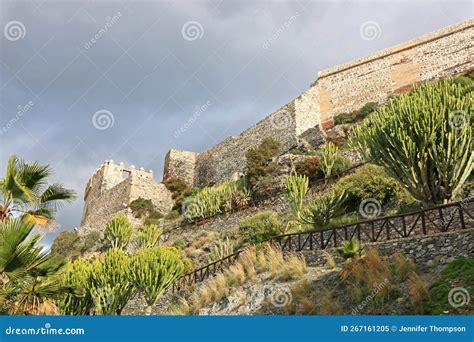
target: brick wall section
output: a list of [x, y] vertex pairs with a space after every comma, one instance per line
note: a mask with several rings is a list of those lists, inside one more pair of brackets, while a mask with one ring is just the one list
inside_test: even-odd
[[399, 93], [407, 90], [415, 83], [465, 73], [473, 69], [474, 65], [473, 59], [474, 53], [474, 19], [428, 34], [381, 51], [375, 54], [362, 59], [319, 72], [317, 80], [312, 86], [317, 88], [319, 92], [320, 114], [321, 125], [326, 129], [332, 126], [333, 117], [340, 113], [356, 110], [369, 101], [383, 102], [390, 94]]

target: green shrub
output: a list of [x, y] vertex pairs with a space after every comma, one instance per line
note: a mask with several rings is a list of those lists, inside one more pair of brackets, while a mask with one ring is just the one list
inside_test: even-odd
[[354, 123], [357, 119], [357, 114], [353, 112], [349, 113], [341, 113], [334, 117], [334, 123], [335, 125], [346, 124]]
[[312, 180], [324, 178], [324, 174], [322, 170], [321, 169], [320, 158], [316, 156], [314, 157], [310, 157], [296, 163], [295, 164], [295, 171], [299, 174], [307, 176], [310, 180]]
[[117, 248], [122, 249], [126, 247], [130, 241], [132, 236], [133, 231], [133, 227], [129, 220], [123, 215], [119, 215], [112, 218], [107, 224], [105, 229], [104, 234], [105, 239], [112, 248]]
[[74, 259], [81, 255], [83, 247], [81, 240], [77, 232], [73, 231], [63, 231], [55, 238], [52, 244], [51, 249], [51, 253], [57, 255], [66, 259]]
[[474, 84], [474, 80], [469, 77], [465, 76], [460, 76], [452, 79], [453, 83], [458, 84], [465, 88], [470, 87], [472, 87]]
[[[472, 312], [474, 309], [474, 304], [472, 300], [474, 296], [474, 259], [469, 258], [452, 261], [441, 271], [441, 276], [430, 285], [428, 297], [423, 303], [424, 310], [423, 314], [432, 315], [438, 315], [443, 314], [447, 311], [453, 313], [463, 314], [465, 312]], [[467, 301], [465, 305], [455, 308], [449, 303], [450, 291], [455, 287], [460, 288], [464, 288], [467, 293], [457, 292], [458, 299], [452, 293], [451, 298], [456, 304], [460, 304], [461, 300], [470, 297], [472, 301]]]
[[283, 232], [283, 226], [279, 219], [278, 214], [274, 212], [270, 211], [262, 211], [250, 216], [246, 217], [240, 220], [238, 225], [239, 227], [239, 233], [243, 241], [244, 242], [256, 244], [261, 242], [272, 237], [279, 235]]
[[467, 124], [467, 115], [473, 111], [473, 93], [470, 88], [449, 80], [414, 85], [413, 90], [394, 99], [371, 115], [366, 122], [354, 128], [353, 143], [366, 160], [371, 160], [376, 164], [384, 167], [385, 171], [398, 180], [410, 193], [415, 198], [426, 206], [453, 201], [460, 195], [463, 186], [472, 171], [474, 162], [472, 125]]
[[374, 112], [378, 109], [379, 105], [378, 103], [374, 102], [368, 102], [358, 111], [358, 115], [360, 118], [364, 118], [368, 116], [370, 114]]
[[166, 214], [164, 218], [167, 220], [174, 220], [178, 219], [181, 215], [179, 211], [175, 210], [170, 211], [168, 214]]
[[175, 210], [181, 210], [184, 199], [192, 193], [192, 189], [182, 180], [178, 178], [175, 177], [164, 180], [163, 183], [167, 189], [172, 192], [172, 198], [175, 202], [173, 208]]
[[180, 237], [179, 237], [173, 242], [172, 246], [180, 250], [183, 250], [186, 246], [186, 242], [184, 238]]
[[276, 161], [279, 153], [280, 144], [275, 140], [271, 138], [268, 138], [263, 140], [261, 144], [257, 148], [253, 148], [247, 151], [246, 156], [246, 174], [247, 184], [256, 196], [262, 196], [279, 188], [280, 184], [278, 178], [281, 172], [281, 168]]
[[354, 173], [343, 177], [334, 185], [334, 189], [339, 192], [344, 191], [347, 195], [346, 203], [348, 210], [356, 210], [362, 201], [368, 199], [376, 199], [382, 205], [389, 203], [400, 206], [411, 202], [409, 194], [403, 189], [397, 180], [387, 174], [382, 167], [371, 164], [367, 164], [357, 169]]
[[135, 218], [145, 219], [145, 224], [157, 224], [162, 217], [163, 219], [163, 215], [158, 211], [156, 207], [150, 199], [145, 199], [140, 197], [129, 204], [129, 208], [131, 209], [133, 214]]

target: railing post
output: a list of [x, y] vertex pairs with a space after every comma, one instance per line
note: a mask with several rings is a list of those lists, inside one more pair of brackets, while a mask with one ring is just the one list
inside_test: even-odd
[[427, 233], [426, 226], [425, 217], [425, 213], [423, 210], [421, 213], [422, 230], [422, 231], [425, 236]]
[[402, 220], [403, 232], [403, 237], [407, 237], [407, 232], [406, 227], [405, 216], [402, 216]]
[[375, 226], [374, 228], [375, 224], [373, 220], [371, 223], [372, 240], [372, 242], [375, 242]]
[[459, 214], [461, 226], [461, 229], [465, 229], [466, 228], [464, 218], [463, 209], [463, 205], [461, 202], [459, 205]]
[[310, 250], [313, 250], [313, 233], [309, 233], [310, 243]]
[[333, 234], [334, 247], [337, 247], [337, 234], [335, 229], [332, 230]]
[[321, 249], [324, 249], [324, 236], [323, 231], [320, 231], [321, 245]]

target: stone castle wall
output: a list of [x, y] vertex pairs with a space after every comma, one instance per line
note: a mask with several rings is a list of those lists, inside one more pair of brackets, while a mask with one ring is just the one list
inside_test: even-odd
[[158, 183], [153, 180], [153, 173], [145, 171], [144, 169], [137, 169], [133, 166], [126, 168], [122, 163], [116, 164], [112, 161], [105, 161], [96, 171], [87, 184], [84, 199], [84, 206], [83, 215], [81, 223], [80, 234], [84, 235], [92, 231], [103, 231], [106, 224], [113, 216], [121, 214], [128, 216], [132, 219], [130, 210], [128, 206], [132, 201], [140, 197], [152, 200], [157, 209], [164, 213], [170, 212], [173, 203], [172, 194], [162, 183]]
[[319, 89], [320, 114], [321, 127], [328, 128], [332, 126], [333, 117], [341, 113], [357, 110], [369, 101], [384, 102], [389, 95], [398, 93], [408, 90], [413, 84], [430, 80], [466, 73], [474, 68], [473, 58], [474, 54], [474, 19], [428, 34], [381, 51], [375, 54], [362, 59], [319, 72], [317, 81], [311, 86]]
[[[474, 20], [470, 20], [392, 47], [367, 57], [320, 72], [317, 81], [306, 91], [237, 136], [230, 137], [213, 147], [201, 153], [174, 150], [170, 150], [165, 159], [164, 179], [175, 177], [181, 178], [190, 186], [209, 186], [240, 177], [245, 169], [246, 160], [245, 155], [248, 150], [260, 144], [263, 139], [270, 137], [280, 141], [282, 154], [296, 147], [309, 144], [317, 149], [325, 140], [325, 130], [333, 126], [333, 118], [341, 113], [358, 109], [370, 101], [383, 102], [388, 96], [408, 90], [412, 85], [419, 82], [472, 72], [474, 68], [473, 56]], [[99, 168], [91, 178], [86, 188], [84, 212], [82, 226], [101, 225], [110, 218], [110, 213], [117, 212], [135, 198], [142, 197], [151, 199], [164, 214], [172, 208], [171, 194], [163, 185], [155, 182], [152, 173], [108, 162]], [[130, 180], [124, 181], [124, 172], [129, 175]]]
[[[359, 109], [369, 101], [384, 102], [388, 96], [406, 91], [415, 83], [466, 73], [473, 70], [474, 66], [473, 58], [474, 20], [469, 20], [392, 47], [367, 57], [319, 72], [317, 81], [304, 93], [240, 134], [226, 139], [215, 146], [199, 154], [188, 158], [189, 163], [182, 163], [183, 155], [169, 154], [164, 172], [165, 176], [184, 174], [188, 180], [193, 173], [195, 186], [207, 186], [238, 177], [245, 169], [245, 154], [248, 149], [257, 146], [264, 138], [271, 137], [281, 142], [281, 152], [283, 153], [306, 141], [316, 148], [324, 142], [324, 130], [332, 127], [334, 117], [342, 113]], [[176, 168], [173, 164], [180, 164], [181, 168]]]

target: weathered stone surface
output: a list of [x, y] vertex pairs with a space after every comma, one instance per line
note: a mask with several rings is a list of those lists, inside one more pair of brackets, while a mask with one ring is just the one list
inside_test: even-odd
[[320, 107], [319, 113], [320, 119], [320, 125], [324, 128], [331, 128], [334, 116], [344, 112], [351, 112], [360, 108], [369, 101], [384, 102], [390, 94], [398, 93], [408, 90], [415, 83], [466, 73], [474, 67], [473, 57], [474, 49], [472, 43], [474, 36], [474, 20], [469, 20], [417, 38], [389, 48], [364, 58], [331, 68], [318, 73], [318, 79], [312, 86], [318, 88]]
[[173, 204], [172, 194], [162, 183], [158, 183], [153, 180], [153, 172], [148, 172], [143, 169], [137, 169], [133, 167], [126, 168], [123, 164], [116, 164], [112, 161], [106, 161], [94, 174], [90, 179], [87, 185], [84, 198], [84, 207], [80, 230], [80, 234], [84, 235], [92, 231], [102, 231], [110, 218], [116, 215], [122, 214], [128, 216], [132, 222], [136, 221], [127, 206], [134, 200], [140, 197], [152, 200], [157, 209], [164, 213], [170, 212]]
[[196, 161], [197, 153], [193, 152], [176, 150], [177, 149], [171, 149], [167, 154], [165, 158], [165, 163], [164, 168], [163, 179], [166, 180], [172, 178], [178, 178], [185, 182], [187, 185], [192, 187], [194, 184], [194, 170]]

